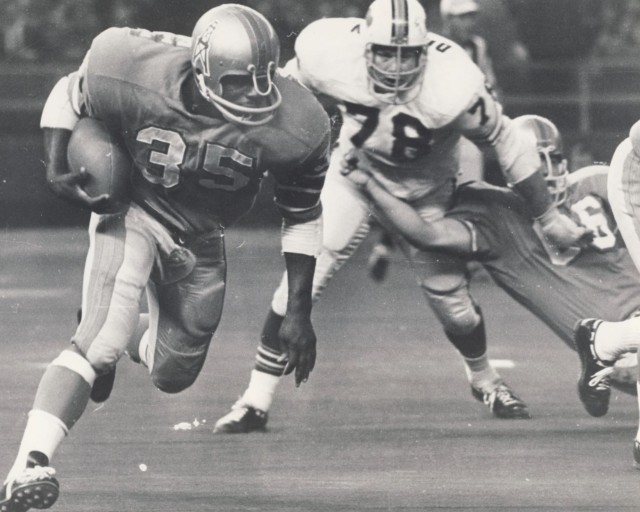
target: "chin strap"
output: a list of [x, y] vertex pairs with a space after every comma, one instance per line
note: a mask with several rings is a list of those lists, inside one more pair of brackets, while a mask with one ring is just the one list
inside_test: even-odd
[[[257, 107], [253, 108], [239, 105], [229, 101], [214, 92], [206, 86], [203, 75], [199, 73], [195, 75], [198, 89], [205, 99], [216, 106], [225, 118], [232, 122], [252, 126], [262, 125], [268, 123], [274, 116], [276, 111], [280, 106], [282, 102], [282, 97], [280, 92], [273, 82], [270, 82], [268, 94], [273, 95], [273, 103], [265, 107]], [[256, 89], [260, 95], [266, 95], [261, 92]]]

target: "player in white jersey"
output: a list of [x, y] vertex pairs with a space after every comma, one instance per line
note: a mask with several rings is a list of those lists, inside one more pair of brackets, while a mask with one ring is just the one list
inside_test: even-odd
[[[314, 298], [318, 298], [332, 276], [353, 253], [368, 232], [372, 211], [363, 193], [339, 172], [347, 165], [365, 167], [391, 194], [409, 203], [426, 222], [442, 217], [450, 204], [458, 168], [458, 146], [461, 135], [496, 154], [508, 182], [525, 197], [544, 234], [558, 246], [568, 247], [587, 234], [553, 205], [540, 169], [540, 162], [533, 141], [520, 136], [485, 85], [483, 74], [460, 47], [445, 38], [427, 33], [425, 12], [417, 0], [374, 0], [364, 18], [329, 18], [314, 22], [301, 32], [296, 42], [296, 57], [287, 64], [284, 70], [316, 94], [330, 97], [342, 104], [343, 122], [337, 147], [333, 153], [322, 197], [324, 234], [323, 251], [318, 260], [314, 280]], [[484, 324], [481, 313], [469, 293], [464, 259], [453, 256], [446, 258], [422, 251], [401, 240], [399, 244], [415, 270], [423, 292], [449, 338], [464, 357], [470, 383], [479, 395], [489, 396], [504, 383], [487, 358]], [[263, 331], [249, 387], [227, 416], [218, 421], [218, 432], [242, 432], [264, 428], [275, 388], [285, 365], [277, 333], [287, 306], [287, 287], [284, 279], [274, 296]], [[503, 418], [529, 418], [526, 405], [510, 390], [493, 412]]]
[[[591, 413], [590, 406], [608, 403], [609, 398], [607, 384], [613, 364], [625, 354], [631, 352], [638, 352], [640, 341], [640, 318], [636, 317], [621, 321], [614, 322], [593, 318], [586, 318], [577, 323], [573, 335], [581, 358], [581, 373], [578, 385], [579, 393], [585, 407]], [[636, 268], [640, 271], [640, 120], [632, 126], [628, 137], [618, 147], [613, 155], [608, 178], [608, 196], [616, 222]], [[635, 468], [640, 469], [640, 424], [634, 440], [633, 455]], [[640, 374], [637, 386], [640, 391]], [[640, 407], [640, 392], [638, 394]]]

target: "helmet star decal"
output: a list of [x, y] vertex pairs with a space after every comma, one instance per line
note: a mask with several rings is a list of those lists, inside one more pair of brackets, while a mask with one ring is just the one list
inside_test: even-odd
[[193, 55], [193, 62], [199, 64], [203, 74], [206, 76], [210, 76], [208, 53], [210, 46], [210, 41], [212, 34], [215, 29], [215, 25], [211, 23], [207, 28], [198, 38], [194, 46]]

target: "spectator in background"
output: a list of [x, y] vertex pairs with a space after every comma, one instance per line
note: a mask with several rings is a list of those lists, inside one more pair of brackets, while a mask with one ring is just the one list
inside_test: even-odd
[[496, 80], [492, 62], [489, 54], [486, 40], [477, 33], [477, 20], [480, 7], [476, 0], [441, 0], [440, 9], [442, 21], [442, 34], [460, 45], [469, 55], [472, 60], [483, 71], [488, 83], [496, 90]]
[[614, 2], [608, 2], [603, 5], [602, 18], [602, 27], [594, 45], [593, 54], [596, 57], [610, 56], [625, 57], [636, 54], [640, 48], [640, 4], [635, 0], [621, 0]]
[[109, 26], [123, 26], [148, 28], [149, 23], [148, 16], [153, 10], [154, 0], [113, 0], [108, 7], [107, 17]]
[[[440, 9], [442, 24], [442, 34], [455, 42], [465, 50], [473, 61], [485, 75], [487, 84], [493, 89], [495, 95], [499, 97], [493, 66], [485, 39], [477, 34], [477, 18], [480, 7], [476, 0], [441, 0]], [[460, 151], [460, 169], [457, 180], [461, 183], [469, 181], [478, 181], [484, 178], [485, 163], [483, 153], [472, 143], [463, 139]]]
[[80, 61], [86, 52], [93, 38], [100, 30], [100, 26], [94, 3], [83, 0], [57, 0], [49, 13], [47, 23], [47, 35], [48, 43], [46, 51], [47, 55], [53, 55], [57, 58], [72, 61]]
[[45, 45], [37, 41], [43, 20], [39, 14], [42, 10], [37, 8], [35, 0], [9, 0], [0, 7], [3, 53], [6, 58], [24, 60], [37, 60], [40, 56], [40, 48]]

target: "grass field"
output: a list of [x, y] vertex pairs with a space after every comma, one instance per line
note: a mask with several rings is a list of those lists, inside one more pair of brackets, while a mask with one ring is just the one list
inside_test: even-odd
[[[639, 472], [633, 468], [631, 451], [638, 420], [635, 398], [614, 392], [609, 415], [598, 419], [589, 417], [578, 400], [575, 387], [579, 358], [543, 325], [483, 277], [472, 288], [486, 315], [491, 357], [499, 362], [501, 373], [529, 405], [533, 419], [515, 421], [495, 420], [483, 405], [473, 400], [459, 359], [426, 306], [406, 265], [398, 258], [388, 279], [380, 285], [369, 281], [365, 273], [366, 246], [338, 274], [313, 312], [319, 343], [317, 366], [309, 382], [296, 390], [292, 379], [283, 380], [271, 412], [268, 432], [234, 436], [212, 435], [211, 428], [243, 391], [251, 370], [260, 327], [282, 269], [277, 232], [230, 231], [227, 236], [229, 268], [226, 308], [205, 368], [195, 385], [179, 395], [164, 395], [153, 387], [142, 368], [122, 359], [111, 399], [101, 406], [91, 404], [53, 460], [61, 483], [61, 496], [52, 510], [70, 512], [119, 512], [266, 511], [293, 512], [408, 511], [619, 511], [640, 509]], [[87, 239], [82, 230], [3, 231], [2, 235], [0, 285], [0, 387], [2, 394], [0, 469], [4, 475], [12, 464], [36, 387], [46, 364], [64, 347], [73, 332], [80, 296], [82, 268]], [[190, 430], [174, 430], [182, 421], [198, 425]]]

